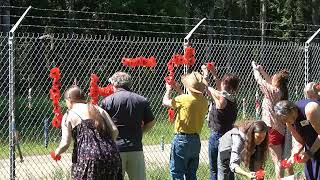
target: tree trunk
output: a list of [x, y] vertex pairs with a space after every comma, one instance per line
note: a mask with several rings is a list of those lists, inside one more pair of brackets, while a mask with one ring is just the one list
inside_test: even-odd
[[[215, 0], [209, 0], [208, 5], [208, 17], [206, 18], [210, 19], [213, 19], [214, 17], [214, 8]], [[213, 35], [212, 35], [214, 32], [213, 27], [208, 27], [208, 32], [209, 36], [208, 34], [208, 39], [213, 39]], [[208, 21], [208, 25], [210, 25], [210, 22], [211, 21]], [[215, 25], [213, 24], [211, 24], [211, 25]], [[213, 22], [212, 20], [211, 22]]]
[[[10, 9], [8, 8], [2, 8], [0, 13], [1, 15], [5, 15], [0, 17], [0, 23], [5, 25], [2, 26], [2, 32], [9, 32], [10, 30]], [[10, 6], [10, 0], [2, 0], [0, 3], [1, 6]]]
[[320, 17], [320, 13], [319, 10], [320, 12], [320, 7], [319, 7], [320, 5], [319, 0], [312, 0], [312, 23], [315, 25], [319, 25], [320, 23], [320, 19], [319, 15]]

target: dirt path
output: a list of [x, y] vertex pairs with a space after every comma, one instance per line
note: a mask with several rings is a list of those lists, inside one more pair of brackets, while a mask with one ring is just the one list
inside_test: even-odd
[[[70, 171], [71, 159], [71, 154], [63, 154], [61, 161], [56, 162], [51, 159], [49, 155], [44, 155], [26, 156], [23, 163], [19, 162], [19, 160], [17, 157], [16, 165], [16, 169], [17, 179], [51, 179], [58, 176], [65, 176], [64, 173]], [[166, 144], [162, 152], [160, 145], [154, 145], [144, 146], [144, 151], [146, 166], [146, 168], [150, 169], [154, 169], [167, 166], [169, 162], [171, 144]], [[0, 179], [2, 180], [9, 179], [9, 159], [4, 160], [0, 160]], [[208, 145], [207, 141], [202, 141], [201, 151], [200, 158], [200, 162], [204, 163], [204, 162], [208, 163]]]

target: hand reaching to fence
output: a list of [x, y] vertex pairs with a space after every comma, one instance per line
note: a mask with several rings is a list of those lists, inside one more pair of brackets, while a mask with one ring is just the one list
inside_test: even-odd
[[209, 75], [209, 71], [208, 70], [207, 65], [202, 65], [201, 68], [203, 77], [206, 79]]
[[258, 64], [254, 61], [252, 61], [252, 66], [254, 70], [262, 71], [261, 70], [263, 69], [261, 65]]

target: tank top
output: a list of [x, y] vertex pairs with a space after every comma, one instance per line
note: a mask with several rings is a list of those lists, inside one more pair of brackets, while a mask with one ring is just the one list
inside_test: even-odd
[[[296, 104], [298, 108], [298, 117], [294, 125], [296, 129], [301, 136], [305, 142], [305, 145], [307, 150], [310, 149], [318, 135], [318, 134], [314, 129], [311, 124], [310, 121], [307, 120], [305, 112], [305, 108], [308, 103], [313, 102], [320, 104], [320, 102], [315, 100], [309, 99], [306, 99], [296, 102]], [[320, 159], [320, 150], [318, 150], [315, 155], [316, 160], [317, 159]]]
[[221, 134], [222, 135], [233, 128], [233, 125], [236, 120], [237, 114], [238, 113], [237, 104], [235, 101], [232, 101], [224, 97], [222, 97], [226, 99], [226, 106], [222, 109], [217, 109], [215, 104], [213, 102], [211, 108], [208, 115], [208, 121], [209, 119], [208, 125], [211, 129], [212, 130], [217, 132]]

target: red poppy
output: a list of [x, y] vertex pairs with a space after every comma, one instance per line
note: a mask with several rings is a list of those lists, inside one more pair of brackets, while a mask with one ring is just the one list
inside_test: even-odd
[[91, 103], [95, 105], [98, 103], [98, 98], [97, 97], [93, 97], [91, 100]]
[[215, 66], [215, 62], [208, 62], [207, 65], [207, 69], [210, 71], [214, 70]]
[[281, 163], [280, 163], [282, 168], [290, 168], [292, 165], [292, 163], [291, 163], [286, 160], [282, 160]]
[[57, 87], [52, 87], [49, 92], [50, 94], [50, 99], [53, 101], [59, 101], [61, 96], [60, 91]]
[[59, 121], [59, 120], [55, 115], [52, 121], [52, 124], [55, 128], [59, 128], [61, 125], [61, 121]]
[[169, 107], [168, 112], [169, 122], [173, 123], [174, 121], [175, 113], [174, 109], [170, 108]]
[[59, 155], [56, 156], [54, 151], [52, 151], [51, 153], [50, 151], [51, 158], [56, 161], [61, 160], [61, 156]]
[[167, 66], [169, 72], [170, 72], [174, 71], [174, 65], [171, 60], [167, 63]]
[[193, 57], [192, 56], [189, 60], [187, 65], [189, 66], [193, 66], [195, 63], [196, 59]]
[[61, 84], [58, 79], [54, 78], [56, 79], [53, 79], [52, 86], [57, 88], [61, 87]]
[[148, 67], [155, 67], [157, 64], [156, 58], [152, 56], [151, 56], [148, 61]]
[[193, 57], [194, 57], [195, 53], [195, 51], [192, 47], [188, 47], [185, 49], [184, 58], [189, 59]]
[[259, 169], [259, 170], [255, 172], [256, 180], [260, 180], [264, 179], [265, 173], [266, 172], [262, 169]]
[[303, 162], [302, 161], [300, 156], [299, 153], [295, 153], [297, 154], [294, 154], [294, 162], [299, 163]]
[[100, 95], [99, 94], [99, 90], [98, 86], [91, 86], [89, 89], [89, 96], [92, 97]]
[[98, 83], [99, 79], [99, 77], [95, 74], [91, 74], [91, 82], [94, 83]]
[[166, 84], [167, 83], [170, 85], [174, 85], [175, 83], [174, 77], [172, 76], [169, 76], [165, 77]]
[[60, 79], [60, 72], [59, 68], [55, 67], [51, 69], [50, 72], [50, 77], [54, 79]]
[[140, 56], [142, 57], [138, 57], [137, 60], [138, 67], [139, 66], [147, 67], [148, 65], [148, 59], [144, 57]]
[[130, 59], [128, 58], [123, 58], [122, 61], [121, 61], [124, 66], [129, 66], [130, 64], [129, 65]]
[[110, 95], [114, 93], [113, 88], [113, 87], [110, 83], [109, 85], [105, 86], [107, 87], [99, 88], [99, 93], [100, 95], [105, 97]]
[[174, 65], [176, 66], [183, 65], [185, 63], [184, 60], [183, 56], [179, 54], [174, 54], [171, 60]]
[[54, 106], [53, 113], [61, 113], [61, 109], [60, 106]]

